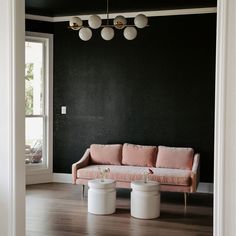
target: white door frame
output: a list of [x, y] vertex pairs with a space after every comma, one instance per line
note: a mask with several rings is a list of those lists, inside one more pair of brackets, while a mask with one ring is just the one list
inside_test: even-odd
[[236, 205], [235, 201], [236, 197], [236, 137], [236, 13], [236, 0], [218, 0], [217, 24], [216, 75], [215, 116], [215, 137], [214, 182], [214, 236], [235, 236], [235, 231]]
[[24, 153], [24, 67], [24, 37], [25, 25], [24, 13], [25, 11], [24, 0], [0, 0], [0, 105], [1, 109], [0, 116], [0, 166], [0, 235], [9, 236], [25, 236], [25, 176]]
[[[24, 47], [24, 0], [0, 0], [0, 14], [1, 18], [0, 23], [0, 69], [1, 73], [0, 82], [0, 103], [1, 107], [0, 124], [1, 135], [0, 136], [0, 152], [1, 156], [0, 175], [0, 205], [1, 209], [0, 214], [0, 234], [6, 236], [25, 236], [25, 181], [24, 158]], [[236, 205], [235, 203], [236, 193], [236, 186], [235, 182], [236, 176], [236, 83], [236, 14], [236, 0], [218, 0], [217, 31], [216, 83], [215, 116], [215, 164], [214, 180], [215, 184], [214, 193], [214, 236], [235, 236], [235, 231]]]

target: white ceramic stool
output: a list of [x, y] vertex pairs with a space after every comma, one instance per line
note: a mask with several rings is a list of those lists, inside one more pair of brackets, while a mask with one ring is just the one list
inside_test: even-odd
[[142, 180], [138, 181], [133, 181], [131, 184], [132, 191], [131, 194], [131, 216], [142, 219], [151, 219], [156, 218], [160, 216], [160, 193], [159, 188], [160, 184], [157, 182], [153, 181], [149, 181], [146, 183]]
[[111, 214], [115, 212], [116, 206], [116, 184], [115, 180], [109, 179], [105, 179], [102, 183], [101, 179], [94, 179], [96, 180], [92, 180], [88, 181], [89, 190], [88, 191], [88, 211], [89, 213], [105, 215], [106, 214]]

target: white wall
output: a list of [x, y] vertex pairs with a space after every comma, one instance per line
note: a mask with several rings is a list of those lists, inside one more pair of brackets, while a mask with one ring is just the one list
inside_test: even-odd
[[0, 173], [0, 235], [7, 236], [21, 236], [25, 235], [25, 180], [24, 157], [24, 0], [0, 0], [0, 87], [0, 105], [1, 109], [0, 114]]

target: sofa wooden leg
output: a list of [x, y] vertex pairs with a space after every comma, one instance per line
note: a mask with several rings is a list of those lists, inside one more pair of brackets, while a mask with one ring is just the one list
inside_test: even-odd
[[184, 213], [186, 216], [187, 208], [187, 194], [185, 191], [184, 196]]
[[84, 197], [85, 185], [82, 185], [82, 197]]

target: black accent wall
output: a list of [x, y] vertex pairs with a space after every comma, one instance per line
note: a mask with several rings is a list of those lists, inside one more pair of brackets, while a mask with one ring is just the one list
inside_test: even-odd
[[49, 33], [53, 34], [54, 28], [54, 24], [51, 22], [39, 21], [31, 20], [27, 19], [25, 22], [25, 27], [26, 31], [36, 32]]
[[[54, 148], [53, 170], [57, 173], [70, 173], [72, 163], [79, 160], [88, 146], [93, 143], [122, 143], [127, 142], [136, 144], [177, 146], [192, 147], [201, 154], [201, 182], [213, 182], [214, 116], [215, 62], [216, 14], [198, 15], [174, 16], [149, 18], [150, 27], [138, 31], [138, 37], [133, 41], [128, 41], [124, 39], [121, 31], [117, 31], [114, 40], [107, 42], [101, 39], [99, 30], [93, 31], [93, 37], [89, 42], [84, 42], [79, 39], [76, 32], [69, 30], [66, 23], [43, 23], [28, 20], [26, 26], [27, 30], [50, 33], [54, 33]], [[60, 108], [63, 104], [67, 106], [67, 115], [60, 115]]]
[[[72, 164], [80, 159], [85, 150], [93, 143], [100, 143], [104, 144], [129, 142], [134, 144], [179, 146], [192, 147], [201, 154], [201, 182], [213, 182], [214, 114], [215, 64], [216, 14], [205, 14], [203, 15], [173, 16], [149, 18], [150, 27], [138, 31], [138, 37], [133, 41], [128, 41], [124, 39], [121, 31], [116, 33], [115, 38], [109, 42], [102, 40], [98, 31], [94, 31], [93, 39], [85, 43], [79, 39], [76, 32], [67, 29], [67, 23], [54, 23], [54, 168], [54, 172], [63, 173], [70, 173]], [[60, 108], [63, 104], [67, 106], [67, 115], [60, 115]]]

